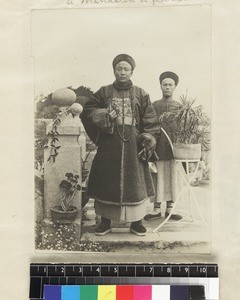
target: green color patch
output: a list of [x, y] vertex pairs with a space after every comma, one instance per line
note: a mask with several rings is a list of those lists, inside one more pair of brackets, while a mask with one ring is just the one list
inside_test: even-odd
[[80, 289], [80, 300], [98, 300], [98, 286], [96, 285], [82, 285]]

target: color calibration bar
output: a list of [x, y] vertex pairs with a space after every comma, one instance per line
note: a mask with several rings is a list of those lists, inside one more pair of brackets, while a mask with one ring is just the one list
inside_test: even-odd
[[170, 286], [203, 286], [205, 291], [205, 298], [200, 299], [218, 300], [218, 266], [214, 264], [139, 264], [30, 264], [30, 291], [29, 296], [30, 300], [44, 300], [44, 287], [49, 286], [59, 286], [55, 289], [63, 290], [68, 292], [69, 286], [76, 286], [80, 287], [80, 291], [84, 291], [83, 286], [92, 286], [115, 286], [116, 291], [118, 286], [167, 286], [170, 291]]
[[205, 293], [205, 286], [190, 286], [154, 285], [155, 286], [147, 285], [130, 285], [126, 286], [102, 285], [98, 286], [94, 285], [76, 286], [54, 286], [46, 285], [44, 288], [44, 300], [202, 300], [206, 299], [210, 300], [218, 300], [218, 292], [217, 290], [214, 296], [212, 292], [212, 298], [206, 298]]

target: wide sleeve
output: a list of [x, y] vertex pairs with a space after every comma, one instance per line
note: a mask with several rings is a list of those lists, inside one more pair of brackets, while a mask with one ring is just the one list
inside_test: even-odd
[[104, 87], [101, 88], [95, 93], [93, 95], [86, 103], [84, 106], [83, 111], [81, 115], [81, 119], [87, 134], [94, 143], [97, 144], [99, 137], [100, 134], [111, 134], [112, 132], [112, 123], [110, 122], [108, 110], [107, 105], [107, 96], [104, 92]]
[[141, 133], [149, 133], [153, 135], [154, 136], [160, 132], [160, 130], [158, 118], [155, 110], [150, 100], [150, 98], [148, 94], [143, 91], [142, 92], [142, 109], [141, 128]]

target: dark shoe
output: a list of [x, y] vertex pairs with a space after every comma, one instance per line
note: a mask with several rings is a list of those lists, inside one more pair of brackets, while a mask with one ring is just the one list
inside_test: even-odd
[[[175, 221], [180, 221], [183, 217], [181, 215], [177, 214], [173, 214], [170, 216], [170, 220]], [[166, 212], [165, 215], [166, 219], [169, 215], [169, 213]]]
[[96, 229], [95, 230], [95, 235], [100, 236], [101, 236], [105, 235], [111, 231], [111, 221], [107, 219], [103, 218], [102, 219], [100, 223]]
[[130, 228], [130, 232], [136, 235], [141, 236], [145, 236], [147, 231], [145, 227], [143, 226], [141, 221], [136, 221], [138, 222], [132, 222]]
[[161, 217], [161, 212], [160, 212], [156, 214], [147, 214], [144, 218], [145, 221], [150, 221], [158, 219], [162, 218]]

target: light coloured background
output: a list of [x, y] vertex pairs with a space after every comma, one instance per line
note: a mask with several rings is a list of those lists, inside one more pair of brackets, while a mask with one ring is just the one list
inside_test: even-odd
[[96, 9], [54, 10], [34, 10], [31, 17], [32, 47], [32, 53], [35, 63], [35, 96], [42, 94], [47, 95], [57, 89], [63, 87], [72, 86], [76, 88], [81, 85], [89, 87], [94, 91], [98, 90], [102, 85], [112, 83], [114, 79], [112, 67], [112, 60], [118, 53], [128, 53], [136, 60], [136, 66], [132, 79], [134, 83], [149, 92], [152, 101], [160, 99], [161, 95], [158, 77], [161, 73], [168, 70], [176, 72], [180, 78], [180, 82], [175, 94], [176, 99], [188, 89], [188, 95], [197, 99], [196, 103], [203, 104], [207, 114], [211, 113], [211, 43], [210, 39], [211, 27], [211, 11], [210, 6], [187, 6], [183, 7], [125, 8], [105, 9], [100, 11]]
[[[30, 262], [56, 262], [60, 261], [71, 262], [89, 261], [122, 262], [134, 261], [149, 262], [215, 262], [219, 264], [220, 274], [221, 300], [238, 299], [240, 291], [238, 281], [240, 273], [240, 240], [239, 236], [240, 224], [239, 212], [240, 208], [239, 170], [240, 162], [240, 129], [239, 122], [240, 109], [239, 98], [240, 40], [239, 36], [240, 20], [239, 12], [240, 6], [237, 0], [231, 1], [231, 5], [225, 0], [212, 1], [213, 28], [212, 35], [213, 46], [212, 51], [213, 106], [213, 171], [212, 235], [213, 247], [213, 255], [172, 256], [164, 255], [160, 257], [156, 255], [144, 257], [126, 256], [116, 257], [110, 254], [99, 257], [89, 255], [35, 254], [34, 249], [34, 237], [33, 226], [34, 222], [33, 189], [33, 82], [32, 75], [34, 71], [31, 58], [30, 35], [30, 13], [31, 1], [24, 1], [20, 3], [4, 4], [1, 0], [1, 19], [0, 36], [5, 39], [1, 42], [1, 107], [0, 130], [1, 167], [0, 178], [1, 211], [0, 233], [1, 241], [0, 246], [1, 260], [0, 287], [2, 299], [14, 300], [28, 299], [29, 283], [29, 276], [28, 271]], [[43, 3], [38, 0], [38, 6]]]

